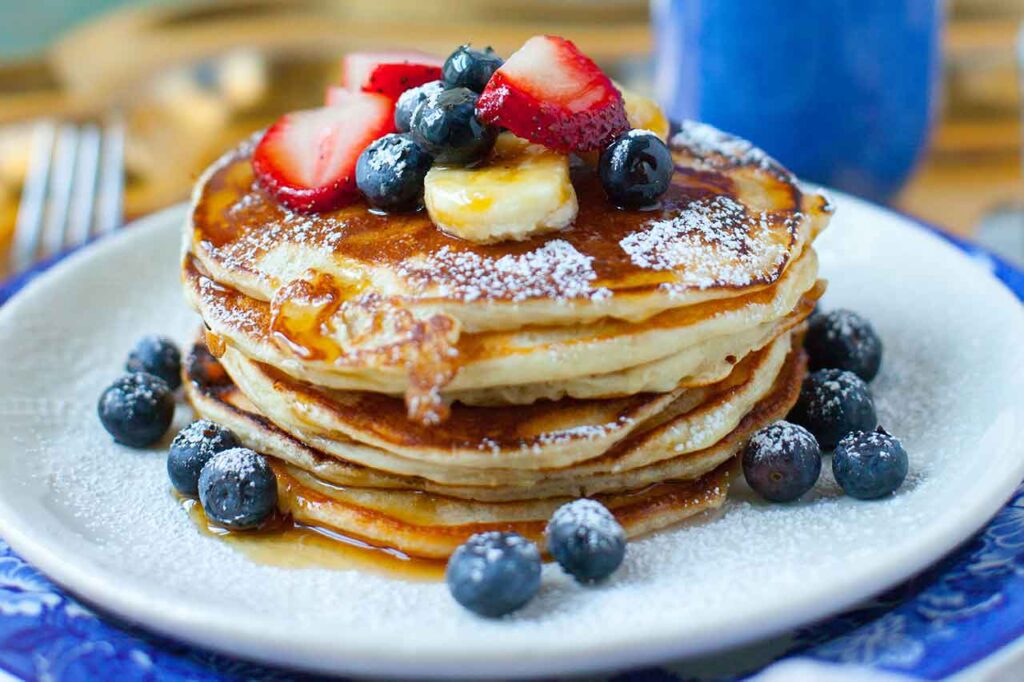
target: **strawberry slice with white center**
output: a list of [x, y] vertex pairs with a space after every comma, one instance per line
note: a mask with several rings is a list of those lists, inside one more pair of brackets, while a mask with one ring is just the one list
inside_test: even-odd
[[395, 52], [357, 52], [346, 55], [343, 61], [343, 84], [351, 90], [360, 90], [384, 95], [396, 100], [404, 91], [428, 82], [441, 79], [443, 60], [433, 56], [413, 51], [397, 51]]
[[308, 212], [333, 210], [352, 202], [359, 196], [355, 180], [355, 167], [359, 155], [373, 141], [394, 131], [393, 114], [394, 104], [388, 97], [368, 93], [349, 93], [342, 102], [328, 107], [293, 112], [283, 116], [268, 129], [254, 151], [252, 161], [254, 171], [261, 184], [283, 204], [294, 210]]
[[531, 38], [496, 71], [480, 96], [477, 105], [477, 115], [483, 122], [506, 128], [518, 136], [561, 152], [599, 150], [629, 129], [622, 97], [606, 74], [570, 41], [556, 36], [536, 36]]

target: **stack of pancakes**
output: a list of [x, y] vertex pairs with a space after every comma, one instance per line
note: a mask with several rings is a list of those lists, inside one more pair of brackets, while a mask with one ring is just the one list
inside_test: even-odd
[[723, 503], [736, 454], [755, 430], [785, 415], [796, 399], [806, 367], [799, 341], [802, 324], [823, 291], [812, 243], [833, 211], [823, 195], [803, 192], [792, 175], [754, 146], [704, 125], [688, 122], [670, 141], [678, 165], [671, 187], [654, 210], [622, 211], [609, 204], [592, 169], [582, 163], [572, 171], [580, 212], [569, 230], [521, 241], [482, 245], [447, 236], [425, 214], [379, 215], [360, 203], [331, 213], [299, 214], [282, 207], [254, 181], [249, 143], [214, 163], [198, 184], [187, 230], [183, 287], [207, 328], [193, 354], [213, 353], [226, 374], [192, 369], [185, 386], [196, 413], [233, 429], [245, 445], [274, 457], [282, 510], [301, 523], [322, 527], [420, 557], [444, 558], [475, 531], [514, 530], [537, 540], [553, 510], [570, 499], [591, 495], [611, 508], [630, 536], [648, 532]]

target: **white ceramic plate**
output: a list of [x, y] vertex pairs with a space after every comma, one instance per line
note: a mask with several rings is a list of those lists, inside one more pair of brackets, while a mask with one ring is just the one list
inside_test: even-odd
[[631, 544], [625, 566], [607, 586], [581, 589], [548, 565], [541, 595], [523, 611], [504, 621], [483, 621], [457, 607], [442, 584], [409, 583], [353, 571], [289, 570], [256, 565], [216, 539], [200, 536], [168, 491], [162, 451], [132, 451], [112, 444], [95, 417], [95, 401], [139, 335], [160, 331], [186, 342], [197, 323], [179, 295], [177, 268], [182, 208], [160, 213], [56, 266], [0, 309], [0, 531], [15, 549], [68, 589], [107, 609], [166, 635], [239, 656], [320, 671], [428, 676], [512, 676], [586, 672], [647, 664], [711, 651], [759, 638], [834, 613], [913, 574], [943, 555], [976, 530], [1001, 506], [1024, 474], [1024, 409], [1024, 318], [1019, 302], [980, 266], [902, 217], [842, 196], [838, 214], [820, 244], [823, 272], [832, 282], [824, 305], [853, 307], [872, 320], [887, 346], [882, 373], [874, 384], [882, 423], [902, 438], [911, 457], [911, 476], [895, 498], [866, 504], [842, 497], [827, 471], [810, 499], [795, 505], [766, 505], [737, 489], [723, 514]]

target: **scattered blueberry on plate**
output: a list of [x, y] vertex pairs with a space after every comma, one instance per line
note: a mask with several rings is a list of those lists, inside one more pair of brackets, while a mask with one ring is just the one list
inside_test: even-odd
[[448, 88], [461, 87], [467, 88], [477, 93], [482, 92], [494, 73], [503, 65], [503, 60], [497, 56], [491, 47], [487, 47], [483, 50], [476, 50], [467, 45], [462, 45], [453, 52], [447, 59], [442, 68], [444, 83]]
[[823, 369], [812, 373], [804, 380], [798, 401], [787, 419], [804, 427], [813, 434], [822, 449], [831, 450], [846, 434], [857, 431], [872, 431], [877, 425], [877, 418], [873, 399], [867, 384], [853, 372], [837, 369]]
[[840, 440], [834, 451], [832, 465], [834, 477], [845, 493], [857, 499], [868, 500], [888, 496], [899, 488], [907, 476], [909, 467], [908, 456], [900, 441], [880, 427], [872, 432], [859, 431], [848, 434]]
[[414, 140], [440, 163], [468, 164], [483, 158], [493, 149], [496, 136], [496, 129], [484, 124], [477, 119], [475, 111], [478, 94], [466, 88], [451, 88], [429, 96], [414, 111], [409, 128]]
[[802, 426], [784, 421], [779, 421], [756, 432], [747, 443], [742, 456], [742, 466], [745, 478], [752, 489], [767, 500], [775, 502], [787, 502], [797, 499], [811, 489], [818, 480], [822, 465], [822, 458], [818, 443], [812, 434]]
[[811, 317], [804, 343], [812, 369], [838, 369], [852, 371], [865, 381], [871, 381], [877, 374], [881, 365], [883, 346], [879, 337], [870, 323], [854, 311], [838, 309], [825, 313], [820, 313]]
[[129, 354], [125, 368], [129, 372], [144, 372], [158, 377], [164, 380], [172, 390], [178, 388], [181, 384], [181, 354], [176, 345], [169, 338], [153, 335], [149, 335], [140, 339]]
[[206, 419], [201, 419], [190, 424], [179, 432], [171, 443], [167, 463], [168, 474], [174, 488], [181, 494], [194, 497], [198, 495], [200, 474], [206, 463], [219, 452], [241, 446], [233, 431]]
[[199, 479], [199, 495], [201, 503], [208, 519], [231, 530], [245, 530], [257, 528], [271, 516], [277, 504], [277, 480], [266, 458], [247, 448], [239, 448], [225, 450], [214, 455], [202, 469]]
[[456, 550], [449, 560], [446, 571], [446, 581], [453, 598], [464, 607], [482, 616], [496, 618], [519, 609], [532, 599], [539, 590], [541, 579], [541, 557], [536, 545], [517, 533], [492, 531], [474, 535]]
[[622, 208], [644, 208], [653, 205], [668, 189], [675, 165], [671, 152], [663, 140], [652, 132], [638, 129], [628, 131], [611, 143], [600, 155], [598, 173], [605, 191], [612, 203]]
[[591, 583], [605, 579], [617, 570], [624, 559], [626, 547], [626, 534], [613, 515], [603, 504], [591, 499], [579, 499], [561, 506], [551, 517], [546, 532], [548, 550], [565, 571], [581, 583]]
[[205, 345], [195, 345], [185, 361], [187, 375], [192, 383], [205, 388], [213, 388], [230, 384], [230, 378], [219, 361], [209, 350]]
[[419, 208], [422, 197], [425, 177], [433, 161], [430, 155], [407, 134], [389, 134], [371, 143], [359, 156], [356, 167], [356, 183], [369, 204], [375, 208], [391, 211], [411, 211]]
[[142, 372], [135, 372], [123, 376], [113, 382], [102, 394], [98, 402], [98, 414], [103, 427], [119, 443], [138, 448], [149, 446], [160, 440], [166, 433], [173, 419], [175, 407], [172, 389], [162, 378]]
[[423, 85], [407, 90], [400, 95], [395, 106], [395, 128], [400, 132], [409, 132], [411, 120], [416, 108], [430, 96], [439, 93], [445, 89], [444, 82], [439, 80], [429, 82]]

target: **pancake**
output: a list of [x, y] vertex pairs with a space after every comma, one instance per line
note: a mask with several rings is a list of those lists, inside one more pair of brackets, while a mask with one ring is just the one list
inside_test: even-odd
[[[424, 426], [407, 419], [401, 401], [377, 395], [327, 391], [295, 381], [228, 350], [220, 360], [242, 393], [267, 417], [284, 430], [327, 449], [342, 448], [346, 459], [375, 468], [444, 482], [475, 483], [493, 479], [512, 484], [518, 475], [508, 470], [575, 468], [608, 452], [636, 430], [643, 436], [629, 439], [629, 448], [615, 448], [621, 459], [643, 465], [666, 452], [681, 454], [707, 447], [729, 432], [748, 410], [770, 391], [790, 349], [789, 335], [784, 335], [736, 369], [742, 380], [722, 390], [698, 390], [695, 397], [683, 391], [665, 394], [642, 394], [626, 399], [543, 402], [515, 408], [454, 406], [451, 417], [441, 426]], [[686, 406], [655, 429], [644, 430], [644, 425], [678, 400]]]
[[[397, 549], [411, 556], [430, 559], [445, 559], [473, 534], [488, 531], [512, 531], [542, 545], [548, 519], [557, 508], [574, 498], [552, 498], [529, 502], [469, 502], [421, 492], [344, 488], [327, 485], [282, 464], [275, 464], [274, 469], [278, 479], [279, 509], [300, 523], [322, 527], [367, 541], [373, 545]], [[734, 465], [728, 462], [695, 481], [658, 483], [634, 492], [595, 496], [598, 500], [611, 510], [629, 538], [634, 538], [682, 521], [703, 511], [720, 507], [725, 501]]]
[[[441, 395], [498, 387], [525, 387], [510, 397], [525, 403], [553, 394], [588, 398], [647, 390], [648, 386], [635, 380], [635, 372], [619, 379], [609, 375], [633, 369], [651, 378], [650, 383], [660, 386], [666, 379], [682, 385], [699, 385], [722, 375], [727, 357], [741, 357], [754, 348], [737, 347], [736, 340], [742, 333], [755, 346], [797, 308], [805, 316], [823, 289], [816, 280], [817, 258], [809, 249], [774, 286], [739, 297], [670, 310], [639, 323], [606, 320], [586, 326], [529, 328], [462, 336], [443, 360], [454, 372], [441, 389]], [[410, 373], [408, 354], [419, 357], [427, 343], [418, 336], [409, 337], [404, 345], [390, 344], [370, 349], [339, 345], [317, 330], [316, 341], [321, 353], [304, 353], [274, 330], [270, 305], [225, 287], [202, 275], [191, 260], [186, 260], [185, 291], [211, 331], [247, 356], [307, 382], [332, 388], [401, 395], [414, 388], [415, 372]], [[812, 304], [801, 307], [804, 297]], [[661, 361], [657, 367], [643, 366]]]
[[[190, 376], [185, 377], [186, 394], [197, 414], [231, 428], [247, 446], [280, 459], [335, 485], [374, 488], [419, 490], [465, 499], [491, 501], [543, 498], [557, 496], [581, 496], [640, 487], [666, 480], [687, 480], [701, 476], [733, 456], [754, 431], [784, 416], [796, 401], [806, 364], [802, 352], [791, 352], [768, 394], [751, 409], [730, 432], [709, 448], [686, 454], [665, 453], [667, 457], [650, 465], [626, 470], [616, 466], [613, 455], [596, 460], [587, 469], [545, 470], [535, 472], [520, 485], [509, 485], [511, 477], [502, 474], [490, 485], [454, 485], [435, 482], [421, 476], [397, 474], [361, 465], [345, 457], [355, 445], [320, 439], [302, 439], [287, 433], [261, 414], [230, 380], [214, 385], [206, 385]], [[331, 451], [318, 449], [313, 443], [331, 446]]]
[[255, 182], [249, 159], [257, 137], [225, 155], [203, 174], [196, 186], [186, 242], [210, 277], [255, 299], [270, 302], [281, 289], [310, 272], [333, 280], [338, 296], [358, 311], [363, 295], [382, 299], [422, 320], [439, 315], [455, 321], [459, 329], [470, 333], [535, 324], [550, 325], [581, 324], [607, 317], [637, 321], [669, 309], [753, 291], [773, 284], [826, 223], [833, 209], [823, 196], [802, 191], [793, 175], [765, 155], [710, 127], [686, 125], [670, 142], [678, 166], [670, 188], [654, 211], [620, 211], [609, 205], [594, 171], [583, 164], [574, 169], [573, 182], [581, 208], [572, 229], [516, 243], [473, 244], [438, 231], [426, 213], [381, 216], [360, 202], [334, 212], [311, 215], [289, 212]]

